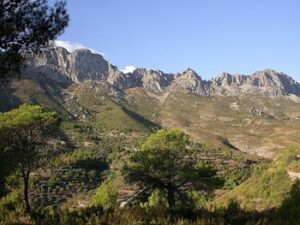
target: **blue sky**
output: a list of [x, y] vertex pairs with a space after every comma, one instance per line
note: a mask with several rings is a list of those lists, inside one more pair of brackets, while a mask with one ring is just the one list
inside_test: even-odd
[[189, 66], [197, 71], [202, 78], [209, 79], [224, 71], [234, 73], [250, 74], [255, 71], [270, 68], [287, 73], [300, 82], [300, 0], [294, 0], [84, 0], [68, 0], [68, 9], [70, 16], [70, 23], [63, 34], [57, 39], [69, 42], [70, 47], [78, 47], [87, 46], [97, 52], [104, 53], [104, 57], [112, 63], [122, 69], [129, 65], [162, 70], [166, 72], [180, 72]]

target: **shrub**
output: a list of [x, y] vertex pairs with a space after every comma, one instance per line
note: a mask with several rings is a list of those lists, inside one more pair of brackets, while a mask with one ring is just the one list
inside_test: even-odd
[[22, 195], [20, 191], [21, 190], [15, 190], [13, 191], [4, 197], [0, 199], [0, 223], [1, 225], [1, 221], [7, 221], [14, 218], [18, 218], [17, 213], [18, 215], [21, 211], [22, 213]]
[[112, 182], [109, 180], [105, 180], [100, 186], [97, 190], [97, 191], [95, 195], [92, 200], [92, 203], [93, 205], [102, 207], [104, 210], [111, 209], [115, 207], [117, 202], [118, 193], [113, 186]]
[[155, 189], [148, 198], [148, 201], [144, 203], [141, 203], [141, 207], [144, 208], [149, 208], [164, 207], [168, 207], [167, 199], [164, 193], [158, 189]]

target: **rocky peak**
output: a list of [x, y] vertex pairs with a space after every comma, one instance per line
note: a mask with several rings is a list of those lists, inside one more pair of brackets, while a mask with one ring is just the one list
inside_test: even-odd
[[114, 86], [120, 89], [138, 87], [142, 87], [146, 89], [147, 90], [154, 92], [163, 92], [170, 84], [174, 77], [174, 75], [172, 74], [166, 74], [159, 70], [148, 70], [144, 68], [138, 68], [133, 71], [133, 72], [125, 74], [119, 71], [109, 76], [107, 80], [110, 83]]
[[232, 83], [233, 77], [234, 76], [228, 73], [224, 72], [223, 73], [214, 79], [212, 80], [214, 80], [216, 85], [220, 86], [225, 85], [231, 85]]
[[[88, 49], [83, 48], [81, 49], [77, 49], [72, 52], [73, 55], [76, 56], [80, 56], [78, 57], [82, 56], [81, 57], [85, 55], [91, 55], [95, 54], [93, 53]], [[99, 55], [97, 54], [96, 54], [94, 55]]]
[[299, 96], [300, 94], [300, 84], [287, 75], [283, 73], [279, 73], [271, 69], [255, 72], [252, 76], [252, 85], [258, 87], [271, 95], [281, 95], [294, 94]]
[[95, 81], [103, 81], [118, 89], [126, 89], [136, 87], [142, 87], [149, 91], [157, 93], [170, 90], [175, 91], [180, 91], [202, 95], [239, 95], [243, 93], [247, 93], [260, 94], [268, 96], [278, 96], [292, 94], [300, 96], [300, 84], [295, 81], [290, 77], [283, 73], [279, 73], [271, 69], [256, 72], [250, 76], [238, 74], [223, 73], [219, 76], [209, 81], [202, 80], [200, 76], [192, 69], [188, 68], [181, 73], [176, 74], [165, 73], [159, 70], [150, 70], [143, 68], [136, 69], [131, 73], [124, 74], [115, 66], [104, 59], [102, 55], [96, 54], [87, 49], [79, 49], [71, 53], [61, 47], [56, 47], [44, 51], [37, 55], [32, 55], [29, 57], [27, 70], [32, 74], [37, 75], [42, 74], [47, 77], [56, 81], [66, 83], [80, 83], [88, 80]]
[[198, 80], [202, 80], [201, 78], [197, 73], [197, 72], [190, 68], [188, 68], [182, 72], [181, 75], [182, 76], [184, 76], [188, 79]]
[[212, 80], [214, 84], [214, 85], [219, 86], [225, 86], [238, 85], [242, 85], [247, 82], [248, 82], [249, 78], [249, 76], [238, 74], [232, 74], [224, 72], [222, 74]]
[[288, 76], [282, 73], [279, 73], [271, 69], [266, 69], [268, 70], [259, 71], [249, 76], [237, 74], [233, 75], [228, 73], [223, 73], [219, 76], [212, 80], [212, 86], [215, 94], [228, 95], [238, 95], [242, 93], [262, 94], [268, 96], [276, 96], [281, 95], [294, 94], [299, 95], [300, 87], [299, 83], [298, 83]]
[[113, 73], [118, 72], [117, 68], [109, 63], [104, 59], [102, 55], [98, 54], [93, 54], [90, 50], [86, 49], [79, 49], [71, 53], [68, 58], [70, 65], [70, 74], [69, 74], [74, 82], [81, 82], [87, 80], [106, 80], [112, 72]]
[[170, 90], [174, 91], [179, 90], [184, 92], [200, 94], [201, 95], [208, 95], [209, 83], [205, 81], [202, 81], [201, 77], [193, 70], [189, 68], [188, 68], [176, 77], [176, 78], [172, 83], [170, 89]]
[[97, 54], [93, 54], [90, 50], [86, 49], [79, 49], [70, 54], [66, 49], [60, 47], [56, 47], [44, 51], [37, 55], [32, 56], [29, 60], [29, 70], [33, 67], [36, 72], [41, 73], [46, 76], [59, 82], [63, 82], [67, 80], [77, 83], [87, 80], [104, 80], [108, 78], [110, 72], [116, 72], [117, 68], [108, 63], [101, 55]]
[[126, 73], [126, 74], [118, 70], [117, 70], [109, 72], [109, 74], [110, 74], [107, 80], [113, 87], [120, 89], [125, 89], [142, 86], [142, 83], [141, 78], [138, 74], [132, 73]]
[[140, 78], [141, 80], [142, 86], [146, 89], [155, 92], [161, 92], [165, 90], [171, 83], [174, 78], [174, 75], [165, 73], [159, 70], [149, 70], [142, 68], [141, 68], [134, 70], [132, 74], [136, 77]]
[[47, 77], [56, 81], [64, 83], [68, 83], [72, 82], [71, 78], [65, 75], [68, 73], [69, 64], [68, 63], [68, 56], [70, 53], [64, 48], [60, 47], [56, 47], [56, 48], [47, 49], [42, 52], [37, 54], [38, 55], [32, 55], [32, 54], [28, 56], [26, 72], [36, 75], [42, 74]]
[[279, 77], [281, 74], [276, 72], [276, 71], [269, 69], [265, 70], [256, 72], [252, 75], [253, 85], [260, 86], [281, 86], [281, 82], [279, 78]]

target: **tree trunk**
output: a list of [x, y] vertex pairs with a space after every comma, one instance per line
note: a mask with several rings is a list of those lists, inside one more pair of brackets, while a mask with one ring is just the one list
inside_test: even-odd
[[175, 192], [174, 188], [170, 187], [167, 189], [167, 198], [168, 204], [170, 208], [174, 208], [175, 204]]
[[23, 188], [24, 200], [23, 198], [25, 210], [28, 214], [29, 213], [31, 212], [31, 209], [29, 201], [29, 175], [30, 173], [28, 172], [24, 172], [22, 176], [23, 178], [24, 190]]

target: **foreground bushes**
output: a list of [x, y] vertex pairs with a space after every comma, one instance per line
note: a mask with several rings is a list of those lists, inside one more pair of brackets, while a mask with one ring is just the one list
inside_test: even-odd
[[[155, 191], [149, 197], [148, 202], [135, 207], [121, 209], [116, 207], [115, 202], [115, 195], [108, 194], [112, 189], [108, 179], [99, 188], [94, 200], [95, 206], [83, 209], [60, 209], [52, 207], [46, 207], [33, 210], [30, 216], [25, 216], [21, 202], [20, 194], [13, 192], [0, 200], [0, 224], [14, 224], [57, 225], [82, 225], [86, 224], [93, 225], [167, 225], [175, 224], [186, 225], [198, 225], [202, 224], [215, 225], [229, 224], [234, 225], [273, 225], [300, 225], [300, 181], [295, 182], [287, 196], [278, 208], [274, 208], [263, 211], [244, 210], [237, 201], [231, 200], [227, 207], [210, 210], [201, 207], [201, 203], [195, 206], [183, 202], [172, 209], [169, 208], [161, 192]], [[111, 207], [104, 207], [109, 205]]]
[[87, 224], [92, 225], [169, 225], [173, 224], [184, 225], [223, 225], [227, 224], [236, 225], [268, 225], [272, 224], [277, 225], [287, 224], [296, 225], [298, 220], [299, 215], [292, 214], [297, 218], [287, 218], [279, 217], [280, 214], [275, 210], [271, 210], [263, 212], [249, 212], [241, 210], [236, 203], [232, 203], [229, 208], [215, 212], [210, 212], [203, 210], [194, 211], [190, 209], [178, 209], [170, 210], [166, 208], [139, 208], [141, 207], [134, 208], [111, 210], [105, 210], [93, 207], [79, 210], [66, 210], [62, 211], [52, 208], [43, 208], [32, 213], [31, 218], [27, 217], [9, 218], [5, 221], [1, 221], [0, 224], [24, 224], [47, 225], [83, 225]]

